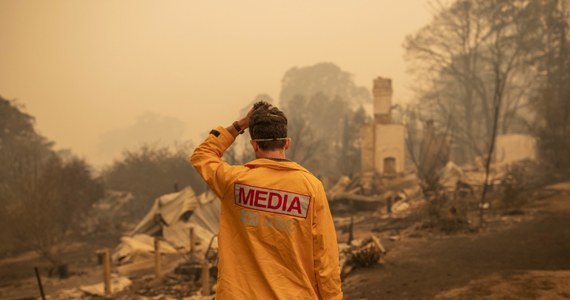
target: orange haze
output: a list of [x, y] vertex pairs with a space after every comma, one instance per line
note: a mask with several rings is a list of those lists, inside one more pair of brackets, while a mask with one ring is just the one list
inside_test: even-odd
[[236, 118], [240, 109], [261, 92], [277, 98], [280, 90], [280, 81], [285, 71], [294, 66], [306, 66], [321, 62], [333, 62], [344, 70], [352, 73], [357, 84], [370, 87], [373, 78], [379, 75], [394, 78], [395, 101], [408, 101], [412, 94], [409, 90], [410, 77], [405, 73], [402, 44], [406, 35], [413, 33], [429, 21], [429, 10], [424, 0], [290, 1], [265, 0], [233, 1], [83, 1], [75, 0], [30, 1], [0, 1], [0, 95], [25, 105], [26, 111], [36, 117], [38, 131], [56, 143], [56, 148], [68, 148], [97, 165], [108, 163], [117, 155], [115, 148], [106, 145], [113, 153], [101, 149], [102, 140], [120, 145], [121, 140], [129, 138], [131, 130], [146, 116], [163, 122], [153, 128], [164, 126], [164, 139], [191, 139], [196, 143], [212, 127], [220, 123], [229, 124]]

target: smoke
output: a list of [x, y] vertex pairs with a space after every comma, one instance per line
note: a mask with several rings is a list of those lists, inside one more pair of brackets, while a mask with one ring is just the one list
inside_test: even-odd
[[100, 137], [100, 141], [98, 145], [98, 155], [101, 161], [110, 161], [119, 156], [122, 151], [137, 148], [145, 144], [157, 144], [169, 146], [173, 145], [181, 140], [185, 132], [186, 126], [184, 122], [174, 117], [160, 115], [152, 112], [146, 112], [137, 117], [135, 123], [128, 127], [115, 129], [104, 133]]

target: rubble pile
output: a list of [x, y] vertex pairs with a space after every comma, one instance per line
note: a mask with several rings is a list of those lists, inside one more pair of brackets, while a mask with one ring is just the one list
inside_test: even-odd
[[183, 275], [169, 274], [158, 284], [154, 280], [154, 276], [149, 276], [142, 278], [137, 284], [133, 291], [135, 295], [151, 298], [159, 297], [161, 299], [168, 297], [171, 297], [175, 299], [180, 299], [193, 296], [198, 291], [200, 287], [198, 283]]
[[408, 203], [398, 208], [401, 211], [406, 210], [412, 202], [422, 198], [422, 193], [419, 180], [414, 172], [386, 175], [375, 173], [364, 173], [352, 179], [345, 176], [341, 177], [338, 181], [327, 193], [333, 211], [349, 210], [347, 211], [373, 210], [385, 207], [388, 213], [392, 212], [392, 208], [395, 203], [401, 201]]
[[[103, 282], [90, 285], [84, 285], [74, 288], [68, 289], [64, 289], [60, 290], [56, 293], [47, 297], [47, 299], [56, 300], [81, 299], [100, 299], [105, 297], [105, 291]], [[131, 289], [132, 289], [133, 283], [129, 278], [114, 275], [111, 279], [111, 294], [120, 296], [121, 295], [129, 294]]]
[[386, 253], [386, 251], [377, 236], [372, 236], [364, 240], [354, 240], [349, 244], [339, 244], [340, 250], [341, 278], [345, 278], [350, 272], [356, 268], [367, 267], [374, 265], [380, 262], [382, 258]]

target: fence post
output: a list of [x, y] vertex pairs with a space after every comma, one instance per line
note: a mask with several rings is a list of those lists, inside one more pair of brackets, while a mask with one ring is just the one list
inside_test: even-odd
[[103, 273], [104, 287], [104, 291], [106, 296], [110, 296], [111, 295], [111, 291], [110, 270], [110, 250], [107, 248], [105, 248], [102, 253], [103, 255]]
[[192, 227], [191, 226], [189, 235], [190, 245], [190, 254], [193, 254], [194, 250], [194, 227]]
[[210, 294], [209, 269], [209, 265], [208, 261], [204, 261], [202, 264], [202, 296], [209, 296]]
[[35, 272], [38, 284], [40, 291], [40, 295], [41, 293], [42, 300], [45, 300], [45, 296], [41, 279], [38, 268], [36, 267], [34, 267]]
[[157, 238], [155, 238], [154, 241], [155, 261], [155, 276], [156, 280], [160, 280], [161, 278], [161, 263], [160, 244], [160, 240]]

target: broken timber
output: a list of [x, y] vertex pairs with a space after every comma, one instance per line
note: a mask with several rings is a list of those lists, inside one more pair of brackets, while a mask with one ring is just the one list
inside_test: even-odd
[[338, 192], [330, 195], [331, 201], [340, 202], [344, 202], [347, 204], [356, 208], [367, 209], [376, 209], [387, 205], [388, 196], [406, 189], [412, 188], [418, 184], [416, 177], [405, 177], [403, 178], [397, 178], [390, 181], [390, 182], [376, 188], [376, 192], [372, 195], [365, 195], [358, 193], [358, 189], [353, 188], [348, 191]]

